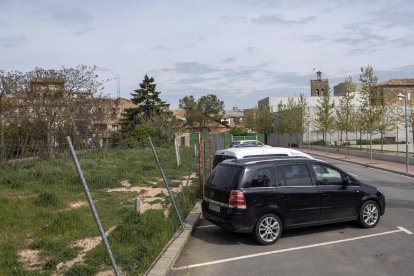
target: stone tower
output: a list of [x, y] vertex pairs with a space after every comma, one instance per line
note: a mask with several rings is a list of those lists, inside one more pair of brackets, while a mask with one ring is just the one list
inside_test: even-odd
[[316, 72], [317, 78], [316, 80], [311, 80], [311, 96], [321, 96], [326, 88], [330, 86], [329, 85], [328, 79], [322, 79], [322, 73], [323, 72], [320, 71]]

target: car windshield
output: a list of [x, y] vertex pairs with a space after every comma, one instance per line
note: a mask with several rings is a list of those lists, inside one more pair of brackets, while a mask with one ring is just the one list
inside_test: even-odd
[[236, 141], [232, 143], [230, 147], [259, 147], [264, 146], [262, 145], [264, 144], [259, 141], [247, 141], [241, 140], [243, 141]]

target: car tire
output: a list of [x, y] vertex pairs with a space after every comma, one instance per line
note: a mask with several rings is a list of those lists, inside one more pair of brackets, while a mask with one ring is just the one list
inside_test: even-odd
[[372, 200], [368, 200], [362, 204], [359, 214], [359, 218], [358, 221], [361, 227], [366, 228], [371, 228], [375, 227], [378, 223], [380, 219], [380, 211], [379, 206], [376, 202]]
[[276, 214], [269, 213], [260, 217], [256, 224], [254, 228], [253, 235], [257, 242], [263, 245], [267, 245], [274, 244], [278, 240], [282, 233], [283, 227], [282, 223], [280, 219]]

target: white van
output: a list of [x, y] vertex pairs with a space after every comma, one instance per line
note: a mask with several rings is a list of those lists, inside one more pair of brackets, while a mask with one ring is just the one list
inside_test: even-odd
[[236, 148], [230, 148], [222, 150], [217, 150], [215, 154], [213, 164], [213, 168], [219, 163], [225, 160], [230, 159], [237, 159], [253, 157], [266, 157], [264, 156], [272, 157], [289, 156], [302, 157], [311, 159], [315, 159], [313, 157], [307, 154], [297, 150], [290, 148], [264, 146], [262, 147], [258, 147]]

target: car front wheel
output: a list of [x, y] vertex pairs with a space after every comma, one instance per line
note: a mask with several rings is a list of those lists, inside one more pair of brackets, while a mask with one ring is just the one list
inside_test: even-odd
[[364, 228], [371, 228], [375, 227], [378, 223], [380, 219], [380, 213], [378, 204], [374, 201], [370, 200], [364, 203], [360, 209], [359, 220], [360, 225]]
[[260, 244], [265, 245], [274, 244], [278, 240], [282, 233], [282, 223], [280, 219], [277, 215], [268, 213], [260, 217], [255, 226], [253, 234], [255, 238]]

